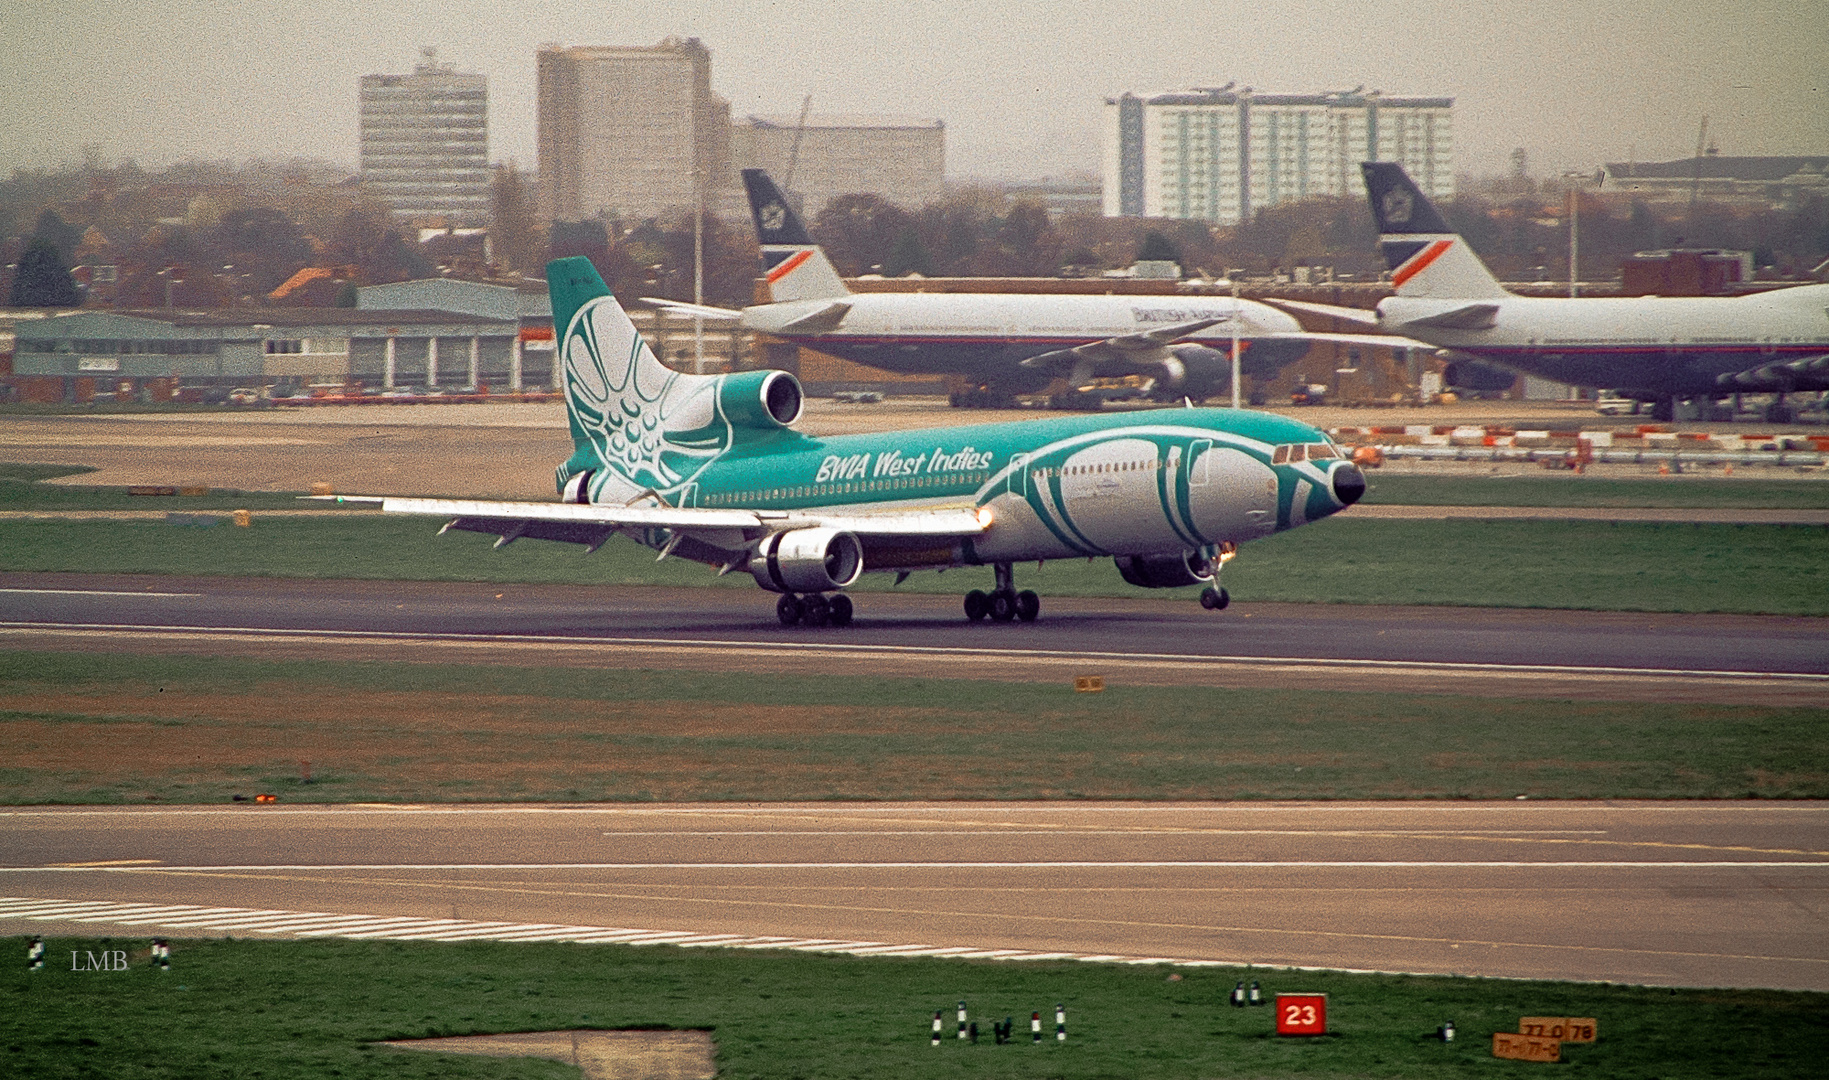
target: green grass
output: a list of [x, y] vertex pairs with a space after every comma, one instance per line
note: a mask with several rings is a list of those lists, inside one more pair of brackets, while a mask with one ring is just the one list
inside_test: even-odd
[[[1822, 709], [1467, 698], [1439, 695], [1128, 686], [1113, 678], [1102, 695], [1074, 694], [1066, 676], [1058, 683], [639, 671], [534, 668], [167, 657], [0, 652], [0, 763], [0, 803], [227, 802], [231, 795], [270, 791], [290, 802], [561, 800], [1090, 799], [1719, 798], [1829, 798], [1829, 742]], [[303, 783], [297, 759], [313, 760], [313, 782]], [[298, 704], [281, 711], [265, 706], [277, 696]], [[52, 754], [61, 765], [25, 767]]]
[[[1748, 990], [1670, 990], [1628, 986], [1189, 967], [1176, 982], [1159, 966], [854, 958], [746, 951], [559, 944], [177, 941], [167, 973], [149, 967], [144, 940], [52, 939], [46, 971], [31, 975], [10, 963], [0, 981], [0, 1074], [44, 1080], [101, 1076], [122, 1080], [166, 1078], [554, 1078], [578, 1075], [569, 1066], [544, 1060], [440, 1055], [374, 1046], [378, 1040], [541, 1030], [643, 1028], [709, 1029], [717, 1045], [719, 1076], [729, 1078], [912, 1078], [1479, 1077], [1540, 1071], [1596, 1077], [1789, 1078], [1816, 1075], [1829, 1050], [1829, 1005], [1821, 994]], [[1597, 1043], [1566, 1046], [1558, 1067], [1498, 1061], [1490, 1056], [1491, 1033], [1514, 1030], [1523, 1015], [1584, 1015], [1597, 1019]], [[1225, 995], [1239, 979], [1259, 979], [1266, 991], [1327, 993], [1330, 1036], [1295, 1040], [1273, 1036], [1273, 1007], [1230, 1009]], [[951, 1038], [955, 1004], [963, 999], [976, 1020], [1015, 1016], [1018, 1042], [996, 1047], [986, 1031], [977, 1046]], [[131, 968], [119, 973], [70, 971], [69, 953], [133, 947]], [[1068, 1009], [1069, 1040], [1052, 1040], [1052, 1009], [1058, 1001]], [[1046, 1042], [1029, 1042], [1027, 1014], [1043, 1011]], [[929, 1045], [933, 1011], [944, 1010], [948, 1039]], [[1451, 1018], [1458, 1040], [1444, 1045], [1431, 1034]], [[23, 956], [24, 938], [3, 939], [8, 955]]]
[[[74, 475], [79, 475], [96, 471], [95, 467], [80, 465], [70, 465], [0, 462], [0, 483], [11, 482], [18, 484], [27, 484], [56, 489], [48, 485], [39, 485], [40, 481]], [[11, 493], [4, 489], [0, 489], [0, 499]]]
[[1368, 473], [1370, 487], [1364, 500], [1367, 505], [1426, 505], [1439, 506], [1729, 508], [1829, 509], [1829, 483], [1820, 478], [1780, 480], [1708, 478], [1685, 476], [1637, 479], [1618, 479], [1570, 473], [1505, 476], [1432, 476], [1397, 474], [1373, 470]]
[[[1341, 517], [1248, 544], [1224, 573], [1224, 582], [1237, 600], [1829, 615], [1829, 529], [1816, 526], [1528, 521], [1376, 521]], [[496, 551], [491, 537], [466, 532], [435, 536], [439, 522], [424, 518], [345, 516], [303, 519], [259, 516], [250, 529], [176, 527], [157, 522], [22, 520], [0, 522], [0, 570], [500, 582], [755, 587], [746, 574], [718, 579], [702, 565], [673, 559], [657, 564], [652, 551], [619, 537], [589, 556], [577, 546], [527, 541]], [[1019, 566], [1019, 583], [1046, 596], [1121, 596], [1187, 600], [1198, 590], [1146, 592], [1124, 584], [1107, 558]], [[990, 587], [991, 571], [983, 567], [914, 575], [901, 590], [950, 594]], [[862, 591], [891, 589], [889, 578], [868, 574], [859, 585]], [[135, 503], [179, 508], [180, 499], [137, 499]]]

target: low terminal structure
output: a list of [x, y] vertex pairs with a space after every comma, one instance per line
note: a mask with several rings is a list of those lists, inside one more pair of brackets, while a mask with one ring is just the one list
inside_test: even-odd
[[506, 390], [550, 387], [554, 373], [550, 319], [541, 340], [527, 341], [525, 328], [516, 319], [434, 310], [370, 310], [339, 308], [238, 308], [211, 310], [83, 310], [17, 325], [12, 373], [5, 382], [6, 396], [23, 401], [82, 402], [110, 394], [121, 400], [169, 400], [182, 388], [270, 387], [302, 390], [315, 384], [383, 388], [414, 385], [455, 387], [484, 386]]

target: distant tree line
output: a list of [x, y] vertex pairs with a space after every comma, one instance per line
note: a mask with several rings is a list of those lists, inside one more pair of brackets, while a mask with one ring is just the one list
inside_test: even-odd
[[[112, 296], [121, 307], [258, 305], [303, 267], [333, 268], [337, 284], [290, 295], [280, 303], [353, 303], [354, 286], [439, 275], [508, 280], [538, 277], [549, 258], [581, 254], [591, 259], [619, 296], [693, 296], [693, 229], [689, 214], [642, 220], [541, 221], [535, 192], [512, 164], [498, 167], [492, 187], [490, 249], [452, 234], [419, 241], [383, 206], [363, 196], [358, 185], [290, 182], [282, 166], [193, 163], [150, 175], [128, 162], [110, 169], [19, 171], [0, 183], [0, 217], [8, 275], [0, 283], [10, 303], [61, 306], [82, 299], [68, 268], [105, 260], [119, 269]], [[1040, 202], [973, 186], [914, 210], [872, 194], [852, 194], [830, 201], [808, 225], [843, 275], [1014, 276], [1096, 275], [1150, 257], [1179, 262], [1186, 274], [1265, 273], [1318, 264], [1365, 277], [1381, 272], [1373, 223], [1363, 198], [1320, 198], [1266, 208], [1232, 228], [1191, 221], [1049, 214]], [[1787, 209], [1651, 204], [1584, 192], [1580, 205], [1582, 277], [1605, 281], [1634, 251], [1679, 246], [1751, 250], [1759, 266], [1800, 274], [1829, 257], [1829, 198], [1809, 195]], [[1491, 191], [1445, 200], [1442, 212], [1503, 279], [1566, 278], [1567, 232], [1559, 193]], [[753, 302], [758, 253], [750, 224], [707, 217], [704, 227], [704, 297], [712, 304], [737, 307]]]

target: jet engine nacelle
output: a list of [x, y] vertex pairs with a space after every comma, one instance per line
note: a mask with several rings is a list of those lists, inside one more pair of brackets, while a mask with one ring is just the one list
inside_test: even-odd
[[1517, 373], [1502, 366], [1476, 359], [1457, 359], [1447, 364], [1443, 372], [1444, 383], [1448, 386], [1482, 392], [1497, 392], [1509, 389], [1517, 379]]
[[863, 569], [862, 545], [854, 534], [833, 528], [806, 528], [777, 533], [763, 539], [749, 561], [749, 569], [760, 587], [775, 592], [817, 593], [846, 587], [855, 582]]
[[1124, 580], [1131, 585], [1146, 588], [1171, 588], [1211, 583], [1215, 576], [1211, 561], [1199, 551], [1188, 551], [1175, 555], [1149, 556], [1116, 556], [1114, 562]]
[[724, 378], [719, 390], [719, 406], [724, 415], [738, 426], [766, 429], [788, 427], [800, 417], [804, 403], [803, 391], [797, 379], [788, 372], [776, 370], [735, 373]]

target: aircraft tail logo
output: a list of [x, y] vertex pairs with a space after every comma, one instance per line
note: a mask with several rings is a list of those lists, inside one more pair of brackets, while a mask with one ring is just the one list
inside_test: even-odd
[[1380, 244], [1398, 296], [1449, 299], [1484, 299], [1505, 297], [1508, 293], [1398, 164], [1386, 162], [1368, 162], [1361, 165], [1369, 201], [1380, 230]]
[[555, 360], [561, 367], [574, 453], [557, 471], [557, 487], [567, 502], [627, 503], [649, 495], [674, 504], [696, 475], [729, 446], [732, 432], [719, 407], [719, 388], [729, 376], [698, 376], [671, 371], [656, 358], [587, 258], [573, 257], [553, 261], [546, 267], [555, 321], [560, 336]]
[[812, 240], [786, 197], [762, 169], [744, 169], [742, 174], [762, 254], [763, 268], [773, 302], [840, 298], [851, 295], [827, 257]]

